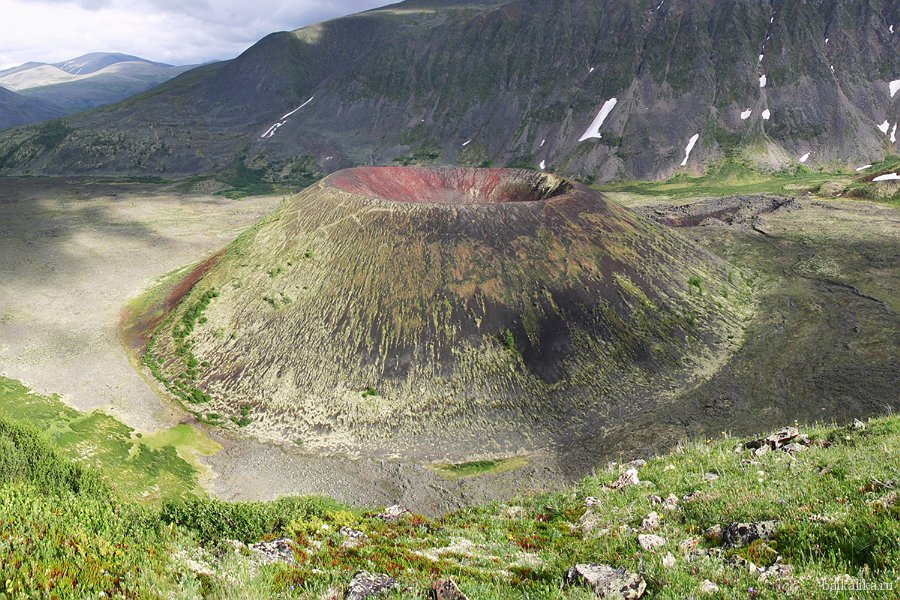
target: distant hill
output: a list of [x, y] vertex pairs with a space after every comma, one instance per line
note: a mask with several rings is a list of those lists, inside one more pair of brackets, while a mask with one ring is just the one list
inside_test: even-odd
[[16, 173], [108, 173], [184, 175], [234, 169], [239, 162], [270, 181], [313, 169], [324, 173], [359, 164], [439, 164], [537, 167], [592, 181], [668, 178], [680, 171], [698, 173], [711, 165], [729, 159], [776, 170], [803, 165], [856, 167], [898, 152], [894, 126], [900, 123], [900, 32], [900, 1], [759, 2], [755, 0], [518, 0], [509, 1], [420, 0], [405, 2], [297, 30], [269, 35], [234, 60], [201, 67], [125, 102], [67, 120], [68, 134], [51, 148], [29, 142], [39, 131], [20, 131], [0, 137], [0, 171]]
[[39, 99], [29, 98], [0, 87], [0, 130], [38, 122], [61, 116], [63, 112], [59, 107]]
[[15, 91], [24, 96], [50, 102], [60, 107], [62, 114], [69, 114], [113, 103], [147, 90], [174, 77], [190, 68], [169, 65], [150, 61], [130, 55], [115, 53], [93, 53], [67, 61], [53, 64], [30, 62], [15, 68], [0, 71], [0, 86]]

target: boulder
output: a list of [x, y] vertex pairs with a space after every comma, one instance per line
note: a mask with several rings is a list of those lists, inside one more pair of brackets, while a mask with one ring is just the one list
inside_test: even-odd
[[660, 521], [658, 513], [654, 512], [650, 512], [642, 521], [641, 528], [643, 531], [650, 532], [655, 530], [660, 527]]
[[748, 449], [757, 450], [767, 446], [770, 450], [778, 450], [801, 435], [799, 430], [794, 427], [786, 427], [768, 436], [747, 442], [744, 446]]
[[701, 592], [704, 594], [716, 594], [719, 590], [719, 586], [713, 582], [707, 579], [702, 582], [701, 587]]
[[632, 485], [636, 485], [640, 483], [637, 470], [633, 468], [630, 468], [623, 472], [618, 479], [609, 485], [610, 488], [615, 489], [622, 489]]
[[669, 551], [662, 560], [662, 564], [665, 568], [670, 569], [676, 567], [676, 560], [674, 556]]
[[376, 517], [388, 522], [395, 522], [400, 520], [411, 513], [407, 508], [398, 504], [387, 507], [382, 513], [379, 513]]
[[646, 551], [653, 551], [667, 544], [666, 539], [660, 536], [651, 534], [640, 534], [638, 537], [638, 542], [642, 549]]
[[280, 562], [290, 565], [294, 565], [295, 561], [293, 551], [294, 545], [293, 541], [287, 538], [280, 538], [272, 541], [256, 543], [249, 546], [252, 554], [261, 562], [269, 564]]
[[452, 579], [438, 580], [432, 584], [428, 594], [429, 600], [468, 600], [457, 585]]
[[733, 523], [727, 526], [722, 532], [722, 544], [726, 547], [739, 547], [747, 545], [756, 540], [769, 540], [777, 527], [777, 521], [764, 521], [753, 523]]
[[345, 600], [364, 600], [371, 597], [377, 596], [389, 591], [397, 586], [397, 581], [385, 574], [373, 574], [366, 571], [358, 571], [351, 580], [345, 596]]
[[638, 575], [621, 568], [617, 569], [603, 564], [579, 564], [567, 570], [563, 579], [563, 585], [578, 585], [592, 588], [597, 598], [620, 599], [634, 599], [641, 598], [646, 588], [646, 582]]

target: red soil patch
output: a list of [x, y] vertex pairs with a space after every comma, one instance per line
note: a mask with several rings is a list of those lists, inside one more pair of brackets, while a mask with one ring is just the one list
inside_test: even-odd
[[144, 353], [154, 331], [206, 273], [217, 264], [225, 251], [223, 250], [202, 262], [175, 285], [164, 298], [153, 303], [144, 310], [142, 314], [135, 317], [130, 308], [124, 311], [120, 320], [120, 334], [128, 349], [134, 352], [139, 356]]
[[569, 191], [570, 185], [559, 179], [535, 172], [511, 169], [491, 169], [457, 168], [431, 169], [415, 167], [364, 167], [343, 170], [328, 177], [326, 184], [349, 193], [396, 202], [409, 203], [470, 205], [475, 204], [493, 204], [509, 202], [532, 202], [541, 201], [564, 194]]

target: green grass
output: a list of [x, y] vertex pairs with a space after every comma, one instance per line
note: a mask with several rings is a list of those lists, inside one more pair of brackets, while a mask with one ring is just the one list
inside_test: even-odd
[[[470, 598], [590, 598], [586, 590], [559, 587], [563, 571], [575, 563], [600, 562], [638, 572], [647, 582], [646, 598], [698, 598], [705, 578], [720, 586], [720, 598], [848, 598], [866, 595], [825, 590], [822, 585], [847, 576], [870, 585], [897, 584], [900, 573], [900, 504], [886, 506], [879, 501], [897, 487], [897, 453], [900, 446], [900, 416], [871, 420], [866, 430], [828, 425], [804, 430], [813, 441], [808, 449], [791, 455], [775, 451], [757, 457], [748, 450], [734, 451], [738, 440], [729, 437], [691, 442], [638, 468], [642, 484], [615, 491], [608, 487], [624, 467], [607, 468], [565, 491], [525, 497], [509, 503], [490, 503], [432, 519], [414, 515], [395, 523], [385, 523], [372, 511], [348, 508], [325, 498], [287, 498], [268, 503], [232, 503], [183, 495], [149, 507], [124, 499], [116, 484], [124, 471], [97, 470], [86, 461], [73, 461], [66, 440], [44, 424], [59, 419], [60, 406], [38, 401], [19, 385], [4, 380], [4, 402], [16, 395], [26, 411], [19, 420], [0, 415], [0, 593], [10, 597], [113, 597], [316, 597], [335, 585], [341, 590], [358, 569], [391, 574], [404, 586], [396, 597], [418, 598], [436, 578], [452, 576]], [[679, 546], [686, 540], [700, 537], [700, 548], [718, 550], [718, 543], [701, 535], [711, 525], [774, 519], [779, 523], [771, 540], [688, 561]], [[282, 536], [294, 540], [296, 565], [251, 566], [247, 549], [236, 551], [227, 539], [250, 543]], [[636, 539], [637, 529], [649, 511], [658, 511], [665, 547], [655, 552], [641, 551]], [[794, 569], [789, 576], [766, 581], [726, 563], [736, 555], [765, 567], [779, 558]], [[457, 477], [496, 468], [502, 461], [479, 461], [445, 466]], [[88, 414], [82, 426], [95, 442], [114, 435], [111, 428], [98, 430]], [[348, 545], [339, 529], [346, 525], [367, 534], [357, 545]], [[679, 497], [677, 510], [662, 510], [651, 497]], [[214, 575], [197, 575], [184, 557], [208, 566]], [[178, 429], [156, 443], [175, 442], [191, 435]], [[676, 558], [673, 568], [662, 565], [667, 551]], [[21, 421], [33, 418], [43, 432]], [[587, 497], [597, 498], [592, 508], [584, 508]]]
[[182, 425], [151, 434], [140, 434], [114, 418], [101, 412], [81, 413], [66, 406], [58, 397], [35, 394], [16, 381], [0, 378], [0, 417], [38, 427], [63, 455], [83, 465], [90, 466], [108, 477], [118, 494], [144, 502], [159, 502], [165, 497], [177, 497], [192, 493], [203, 493], [198, 484], [198, 475], [203, 468], [197, 455], [211, 455], [219, 450], [220, 446], [194, 427]]
[[665, 181], [624, 181], [592, 186], [601, 191], [626, 194], [641, 197], [676, 200], [703, 197], [721, 197], [734, 195], [763, 194], [796, 195], [803, 192], [818, 195], [832, 190], [844, 196], [881, 201], [900, 207], [900, 199], [897, 195], [887, 196], [881, 191], [885, 188], [869, 181], [876, 174], [896, 171], [900, 166], [900, 157], [890, 156], [863, 172], [811, 170], [799, 164], [791, 168], [776, 172], [759, 171], [732, 156], [710, 166], [703, 176], [693, 176], [682, 172]]
[[527, 464], [527, 460], [523, 457], [516, 457], [508, 459], [472, 461], [457, 464], [445, 463], [438, 464], [431, 467], [434, 471], [443, 477], [453, 480], [457, 479], [489, 474], [493, 474], [511, 471], [521, 468]]

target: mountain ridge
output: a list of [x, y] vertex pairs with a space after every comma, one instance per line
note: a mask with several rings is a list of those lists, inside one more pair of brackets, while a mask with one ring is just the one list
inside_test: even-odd
[[[748, 0], [649, 2], [645, 0], [537, 0], [504, 2], [406, 2], [267, 37], [235, 59], [191, 73], [125, 103], [67, 121], [71, 133], [54, 148], [36, 149], [28, 142], [33, 132], [22, 131], [0, 137], [0, 173], [109, 173], [190, 175], [217, 171], [241, 161], [267, 180], [289, 179], [296, 170], [327, 172], [354, 165], [417, 162], [470, 166], [501, 165], [547, 169], [589, 180], [666, 178], [683, 169], [694, 173], [730, 155], [775, 170], [798, 164], [852, 167], [897, 151], [897, 144], [879, 126], [900, 123], [900, 96], [891, 96], [889, 83], [900, 76], [900, 41], [888, 29], [900, 19], [900, 2], [755, 3]], [[582, 140], [604, 103], [617, 101], [595, 136]], [[697, 134], [696, 145], [686, 157], [688, 142]]]

